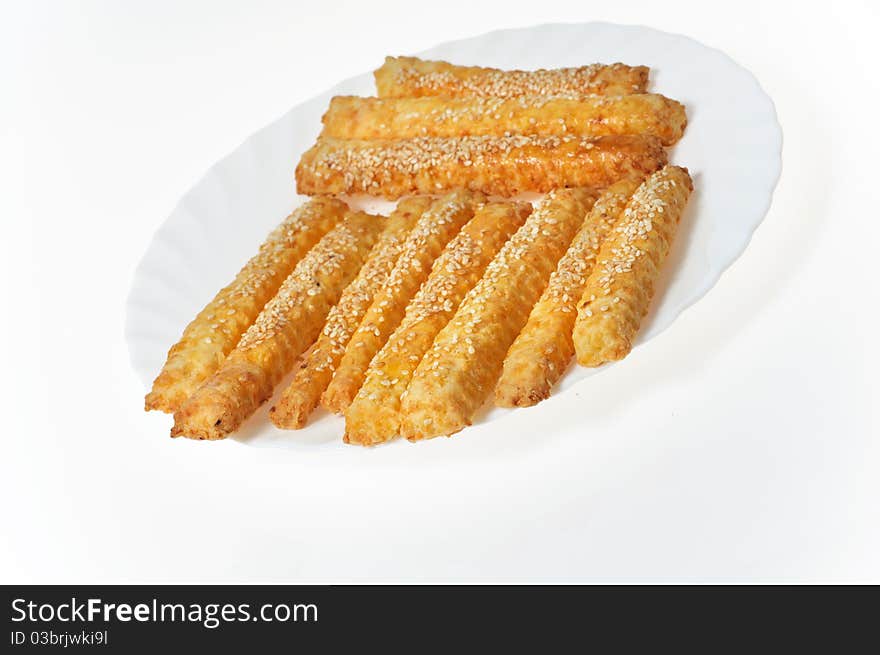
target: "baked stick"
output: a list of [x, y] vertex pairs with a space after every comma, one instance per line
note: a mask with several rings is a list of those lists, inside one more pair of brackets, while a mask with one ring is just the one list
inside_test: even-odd
[[339, 96], [332, 98], [328, 111], [324, 115], [322, 136], [355, 139], [394, 139], [427, 136], [441, 137], [520, 134], [589, 136], [621, 134], [647, 134], [657, 136], [665, 146], [672, 145], [681, 138], [687, 121], [684, 106], [676, 101], [657, 94], [635, 94], [623, 96], [586, 96], [571, 98], [540, 96], [521, 96], [513, 98], [428, 96], [417, 98], [382, 98]]
[[322, 405], [330, 411], [341, 414], [346, 410], [362, 385], [365, 373], [371, 361], [403, 318], [407, 306], [429, 274], [434, 261], [465, 224], [472, 218], [477, 207], [486, 200], [481, 194], [459, 190], [440, 198], [422, 215], [405, 242], [400, 255], [384, 286], [375, 296], [361, 323], [349, 342], [333, 378], [322, 396]]
[[413, 372], [438, 333], [451, 319], [466, 293], [478, 282], [486, 267], [515, 230], [519, 228], [531, 211], [530, 203], [495, 202], [484, 205], [447, 246], [443, 253], [435, 262], [428, 278], [407, 308], [403, 320], [370, 364], [363, 386], [345, 413], [346, 423], [345, 441], [365, 445], [371, 445], [389, 440], [398, 435], [400, 403]]
[[595, 94], [604, 95], [620, 95], [646, 92], [649, 69], [644, 66], [630, 66], [620, 63], [607, 65], [595, 64], [574, 68], [542, 69], [534, 71], [506, 70], [473, 66], [469, 67], [453, 65], [447, 62], [422, 60], [414, 57], [386, 57], [384, 64], [374, 72], [378, 96], [385, 97], [427, 96], [435, 95], [456, 96], [488, 96], [511, 97], [525, 95]]
[[560, 261], [541, 297], [532, 310], [525, 326], [516, 339], [505, 357], [501, 376], [495, 389], [495, 403], [505, 407], [530, 406], [548, 397], [553, 386], [563, 374], [574, 356], [572, 333], [576, 316], [576, 305], [580, 299], [602, 243], [617, 220], [630, 197], [642, 181], [636, 178], [628, 178], [614, 184], [599, 196], [565, 254]]
[[169, 351], [166, 362], [145, 399], [145, 409], [172, 413], [208, 377], [217, 370], [225, 357], [235, 346], [242, 335], [305, 254], [342, 219], [348, 209], [345, 203], [331, 198], [314, 198], [297, 209], [272, 231], [257, 253], [241, 270], [233, 281], [219, 292], [185, 329], [181, 338]]
[[666, 161], [666, 154], [659, 140], [652, 136], [616, 135], [594, 137], [519, 135], [515, 136], [422, 137], [394, 140], [349, 140], [320, 137], [317, 144], [304, 154], [296, 169], [297, 191], [306, 194], [367, 194], [392, 199], [411, 194], [428, 194], [459, 187], [506, 197], [525, 192], [547, 192], [556, 188], [581, 186], [605, 187], [627, 176], [643, 176], [663, 166]]
[[595, 196], [592, 191], [584, 189], [566, 189], [552, 192], [545, 197], [524, 224], [505, 245], [488, 267], [483, 278], [467, 295], [453, 318], [440, 332], [416, 370], [401, 406], [402, 416], [401, 435], [411, 440], [453, 434], [471, 423], [473, 415], [486, 399], [500, 374], [504, 357], [515, 338], [527, 321], [530, 311], [545, 287], [551, 274], [579, 228]]
[[651, 302], [655, 284], [693, 186], [687, 169], [675, 166], [668, 166], [649, 177], [635, 192], [624, 210], [620, 219], [603, 244], [578, 306], [578, 314], [573, 334], [578, 364], [593, 367], [624, 358], [630, 351], [636, 334]]
[[345, 290], [336, 306], [331, 309], [323, 329], [315, 344], [309, 349], [289, 386], [285, 389], [278, 403], [270, 409], [270, 418], [277, 427], [285, 429], [297, 429], [304, 426], [311, 412], [317, 407], [321, 395], [329, 383], [351, 337], [370, 305], [375, 294], [384, 284], [400, 253], [406, 237], [419, 218], [432, 202], [427, 196], [402, 200], [388, 219], [379, 240], [355, 279]]
[[171, 435], [199, 439], [221, 439], [238, 428], [272, 393], [275, 386], [292, 367], [299, 356], [316, 338], [331, 307], [336, 304], [344, 288], [357, 274], [384, 225], [384, 219], [361, 212], [348, 214], [342, 223], [326, 235], [300, 262], [218, 370], [187, 399], [175, 414]]

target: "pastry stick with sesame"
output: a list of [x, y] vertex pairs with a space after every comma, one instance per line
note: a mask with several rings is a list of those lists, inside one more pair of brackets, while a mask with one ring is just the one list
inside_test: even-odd
[[603, 244], [580, 301], [573, 336], [578, 364], [593, 367], [625, 357], [630, 351], [642, 320], [649, 307], [661, 266], [667, 254], [693, 186], [687, 169], [675, 166], [668, 166], [649, 177], [634, 193], [622, 213], [621, 217]]
[[402, 416], [401, 435], [412, 440], [452, 434], [470, 424], [475, 413], [487, 398], [501, 371], [505, 354], [528, 319], [529, 313], [548, 282], [549, 278], [583, 221], [595, 195], [588, 189], [565, 189], [549, 193], [488, 266], [483, 277], [467, 295], [453, 318], [440, 332], [416, 370], [401, 406]]
[[590, 137], [566, 136], [509, 136], [420, 137], [392, 140], [353, 140], [322, 137], [301, 159], [296, 170], [297, 192], [307, 194], [366, 194], [394, 199], [408, 194], [428, 194], [459, 187], [492, 195], [508, 197], [524, 192], [547, 192], [556, 188], [581, 186], [605, 187], [627, 176], [644, 176], [666, 164], [666, 154], [659, 139], [649, 135], [614, 135]]
[[417, 98], [376, 98], [349, 96], [334, 96], [323, 119], [323, 137], [366, 139], [396, 139], [422, 136], [443, 137], [518, 134], [590, 136], [620, 134], [645, 134], [657, 136], [666, 147], [681, 139], [687, 121], [684, 106], [676, 101], [657, 94], [634, 94], [623, 96], [591, 96], [573, 97], [519, 96], [514, 98], [429, 96]]
[[172, 412], [208, 377], [217, 370], [223, 360], [301, 259], [319, 240], [340, 221], [349, 209], [343, 201], [327, 198], [314, 198], [297, 209], [270, 234], [257, 253], [241, 270], [232, 283], [222, 289], [185, 329], [181, 338], [170, 350], [165, 364], [146, 397], [145, 409]]
[[576, 306], [580, 298], [602, 242], [610, 231], [630, 197], [642, 181], [637, 178], [627, 178], [611, 186], [599, 196], [565, 254], [560, 261], [541, 297], [530, 313], [528, 321], [516, 339], [505, 357], [501, 376], [495, 389], [495, 403], [504, 407], [530, 406], [549, 397], [551, 389], [565, 371], [574, 356], [572, 332], [576, 316]]
[[443, 253], [434, 263], [430, 275], [408, 307], [402, 322], [370, 364], [364, 384], [346, 412], [345, 441], [368, 445], [390, 440], [398, 434], [400, 402], [411, 376], [438, 333], [453, 316], [465, 294], [477, 283], [489, 263], [515, 230], [521, 226], [532, 209], [529, 203], [492, 202], [483, 206], [447, 246]]
[[482, 195], [467, 191], [459, 190], [438, 198], [421, 217], [407, 238], [400, 255], [383, 288], [375, 296], [360, 325], [350, 340], [332, 380], [322, 396], [322, 406], [336, 413], [344, 413], [362, 385], [366, 371], [371, 361], [403, 318], [407, 306], [429, 274], [434, 261], [465, 224], [472, 218], [477, 207], [486, 200]]
[[323, 329], [315, 344], [309, 349], [289, 386], [284, 391], [280, 400], [270, 411], [270, 419], [278, 428], [297, 429], [304, 426], [310, 413], [317, 407], [321, 395], [328, 385], [352, 334], [359, 324], [377, 291], [381, 288], [399, 256], [406, 237], [418, 219], [431, 203], [431, 198], [417, 197], [402, 200], [388, 219], [380, 238], [355, 280], [345, 289], [337, 305], [331, 309]]
[[361, 212], [348, 214], [342, 223], [322, 238], [299, 263], [217, 371], [200, 386], [182, 405], [175, 414], [171, 435], [199, 439], [221, 439], [233, 431], [272, 395], [274, 387], [293, 366], [297, 358], [316, 338], [331, 307], [336, 304], [345, 287], [354, 279], [384, 226], [384, 219]]
[[422, 60], [414, 57], [386, 57], [384, 64], [374, 72], [378, 96], [385, 97], [426, 96], [433, 95], [456, 96], [487, 96], [510, 97], [525, 95], [552, 95], [579, 94], [620, 95], [646, 92], [649, 70], [646, 66], [630, 66], [620, 63], [608, 65], [596, 64], [574, 68], [544, 69], [534, 71], [508, 70], [471, 66], [460, 66], [441, 61]]

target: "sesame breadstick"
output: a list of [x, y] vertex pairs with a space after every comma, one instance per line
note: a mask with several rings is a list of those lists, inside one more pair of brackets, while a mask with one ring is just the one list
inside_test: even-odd
[[401, 407], [402, 416], [401, 435], [411, 440], [416, 440], [455, 433], [471, 423], [473, 415], [484, 402], [501, 371], [504, 356], [527, 320], [531, 309], [541, 294], [558, 262], [581, 225], [594, 194], [588, 189], [565, 189], [552, 192], [545, 197], [531, 215], [488, 266], [484, 276], [465, 298], [453, 318], [440, 332], [414, 373]]
[[429, 61], [411, 57], [386, 57], [384, 65], [374, 72], [378, 96], [385, 97], [424, 96], [435, 95], [460, 96], [465, 95], [510, 97], [528, 95], [586, 94], [617, 95], [646, 92], [649, 69], [643, 65], [633, 67], [618, 63], [608, 65], [596, 64], [576, 68], [544, 69], [534, 71], [502, 70], [492, 68], [458, 66], [442, 61]]
[[578, 364], [592, 367], [623, 358], [630, 352], [636, 334], [651, 302], [655, 284], [693, 186], [687, 168], [668, 166], [649, 177], [633, 194], [617, 223], [603, 244], [578, 306], [578, 314], [573, 334]]
[[359, 327], [350, 340], [332, 380], [322, 396], [321, 402], [325, 408], [336, 413], [344, 413], [363, 383], [365, 373], [371, 361], [403, 318], [407, 306], [429, 274], [433, 263], [448, 243], [473, 216], [476, 209], [486, 199], [480, 194], [459, 190], [440, 198], [423, 214], [409, 235], [398, 259], [383, 288], [376, 294]]
[[376, 98], [348, 96], [335, 96], [322, 119], [324, 137], [364, 139], [395, 139], [422, 136], [445, 137], [483, 135], [503, 136], [511, 134], [588, 136], [622, 134], [647, 134], [657, 136], [666, 147], [680, 140], [687, 122], [684, 106], [676, 101], [657, 94], [633, 94], [622, 96], [592, 96], [570, 97], [548, 96], [519, 96], [514, 98], [429, 96], [417, 98]]
[[398, 434], [400, 403], [410, 377], [437, 334], [451, 319], [464, 296], [478, 282], [486, 267], [515, 230], [519, 228], [531, 211], [530, 203], [493, 202], [483, 206], [447, 246], [443, 253], [435, 262], [429, 277], [406, 309], [405, 317], [369, 366], [364, 384], [346, 412], [345, 441], [369, 445], [389, 440]]
[[208, 377], [216, 371], [225, 357], [235, 346], [242, 335], [305, 254], [342, 219], [348, 209], [345, 203], [331, 198], [314, 198], [294, 211], [270, 234], [257, 253], [241, 270], [232, 283], [222, 289], [185, 329], [181, 338], [170, 350], [166, 362], [145, 399], [145, 409], [172, 412]]
[[345, 287], [357, 274], [384, 225], [384, 219], [361, 212], [348, 214], [342, 223], [326, 235], [299, 263], [214, 375], [209, 378], [185, 401], [175, 414], [171, 435], [199, 439], [221, 439], [233, 431], [272, 395], [274, 387], [293, 366], [297, 358], [316, 338], [331, 307], [335, 305]]
[[309, 349], [293, 380], [283, 393], [280, 400], [270, 411], [270, 419], [278, 428], [297, 429], [304, 426], [310, 413], [317, 407], [321, 395], [326, 388], [352, 334], [359, 324], [377, 291], [381, 288], [399, 256], [406, 237], [418, 219], [431, 203], [431, 199], [425, 196], [402, 200], [388, 219], [379, 241], [373, 249], [357, 277], [344, 291], [338, 303], [330, 312], [323, 329], [315, 344]]
[[627, 178], [611, 186], [599, 196], [565, 254], [560, 261], [541, 297], [530, 313], [528, 321], [506, 355], [501, 376], [495, 390], [495, 403], [504, 407], [529, 406], [547, 398], [553, 385], [559, 380], [574, 355], [572, 332], [576, 316], [576, 305], [580, 298], [602, 242], [610, 231], [630, 197], [642, 181], [636, 178]]
[[519, 135], [515, 136], [420, 137], [395, 140], [348, 140], [322, 137], [301, 159], [296, 170], [297, 190], [306, 194], [352, 194], [361, 193], [393, 199], [410, 194], [429, 194], [453, 188], [466, 188], [489, 195], [510, 196], [523, 192], [547, 192], [555, 188], [581, 186], [604, 187], [624, 177], [645, 175], [663, 166], [666, 161], [666, 154], [659, 140], [652, 136], [618, 135], [592, 137]]

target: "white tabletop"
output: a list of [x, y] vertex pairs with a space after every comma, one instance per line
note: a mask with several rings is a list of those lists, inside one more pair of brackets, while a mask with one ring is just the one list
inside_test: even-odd
[[[4, 357], [0, 381], [5, 449], [0, 458], [0, 582], [415, 582], [880, 581], [880, 456], [876, 415], [877, 311], [878, 209], [870, 202], [878, 188], [878, 11], [863, 3], [834, 2], [819, 10], [746, 1], [709, 9], [696, 2], [614, 2], [609, 6], [548, 0], [521, 8], [452, 0], [414, 16], [409, 2], [388, 1], [296, 7], [294, 3], [109, 3], [21, 3], [0, 9], [0, 195]], [[168, 440], [169, 418], [142, 413], [143, 387], [130, 368], [123, 336], [124, 304], [133, 271], [149, 239], [179, 198], [212, 163], [290, 106], [394, 54], [502, 27], [587, 19], [643, 24], [691, 36], [723, 51], [754, 72], [775, 103], [784, 132], [783, 173], [769, 214], [747, 250], [706, 297], [631, 357], [557, 400], [560, 408], [587, 405], [602, 418], [564, 458], [527, 411], [512, 429], [549, 442], [525, 455], [505, 452], [503, 438], [488, 440], [479, 457], [465, 463], [445, 456], [440, 441], [416, 459], [408, 449], [377, 449], [346, 460], [304, 457], [304, 453]], [[570, 421], [555, 430], [580, 430]]]

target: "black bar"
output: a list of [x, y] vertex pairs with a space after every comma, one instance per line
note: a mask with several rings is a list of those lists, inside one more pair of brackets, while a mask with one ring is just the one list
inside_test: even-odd
[[[836, 640], [875, 625], [879, 595], [874, 587], [618, 586], [589, 587], [577, 586], [248, 586], [0, 586], [7, 621], [0, 651], [13, 653], [41, 649], [96, 649], [114, 652], [182, 652], [191, 649], [248, 652], [259, 646], [266, 653], [307, 647], [312, 652], [329, 652], [407, 644], [415, 651], [440, 645], [469, 652], [477, 640], [496, 647], [503, 643], [545, 645], [539, 652], [569, 652], [562, 645], [573, 638], [580, 651], [601, 641], [626, 649], [640, 645], [703, 644], [710, 653], [723, 644], [755, 645], [758, 634], [762, 645], [790, 646], [795, 637], [807, 638], [814, 647], [833, 634]], [[74, 643], [87, 637], [89, 644]]]

